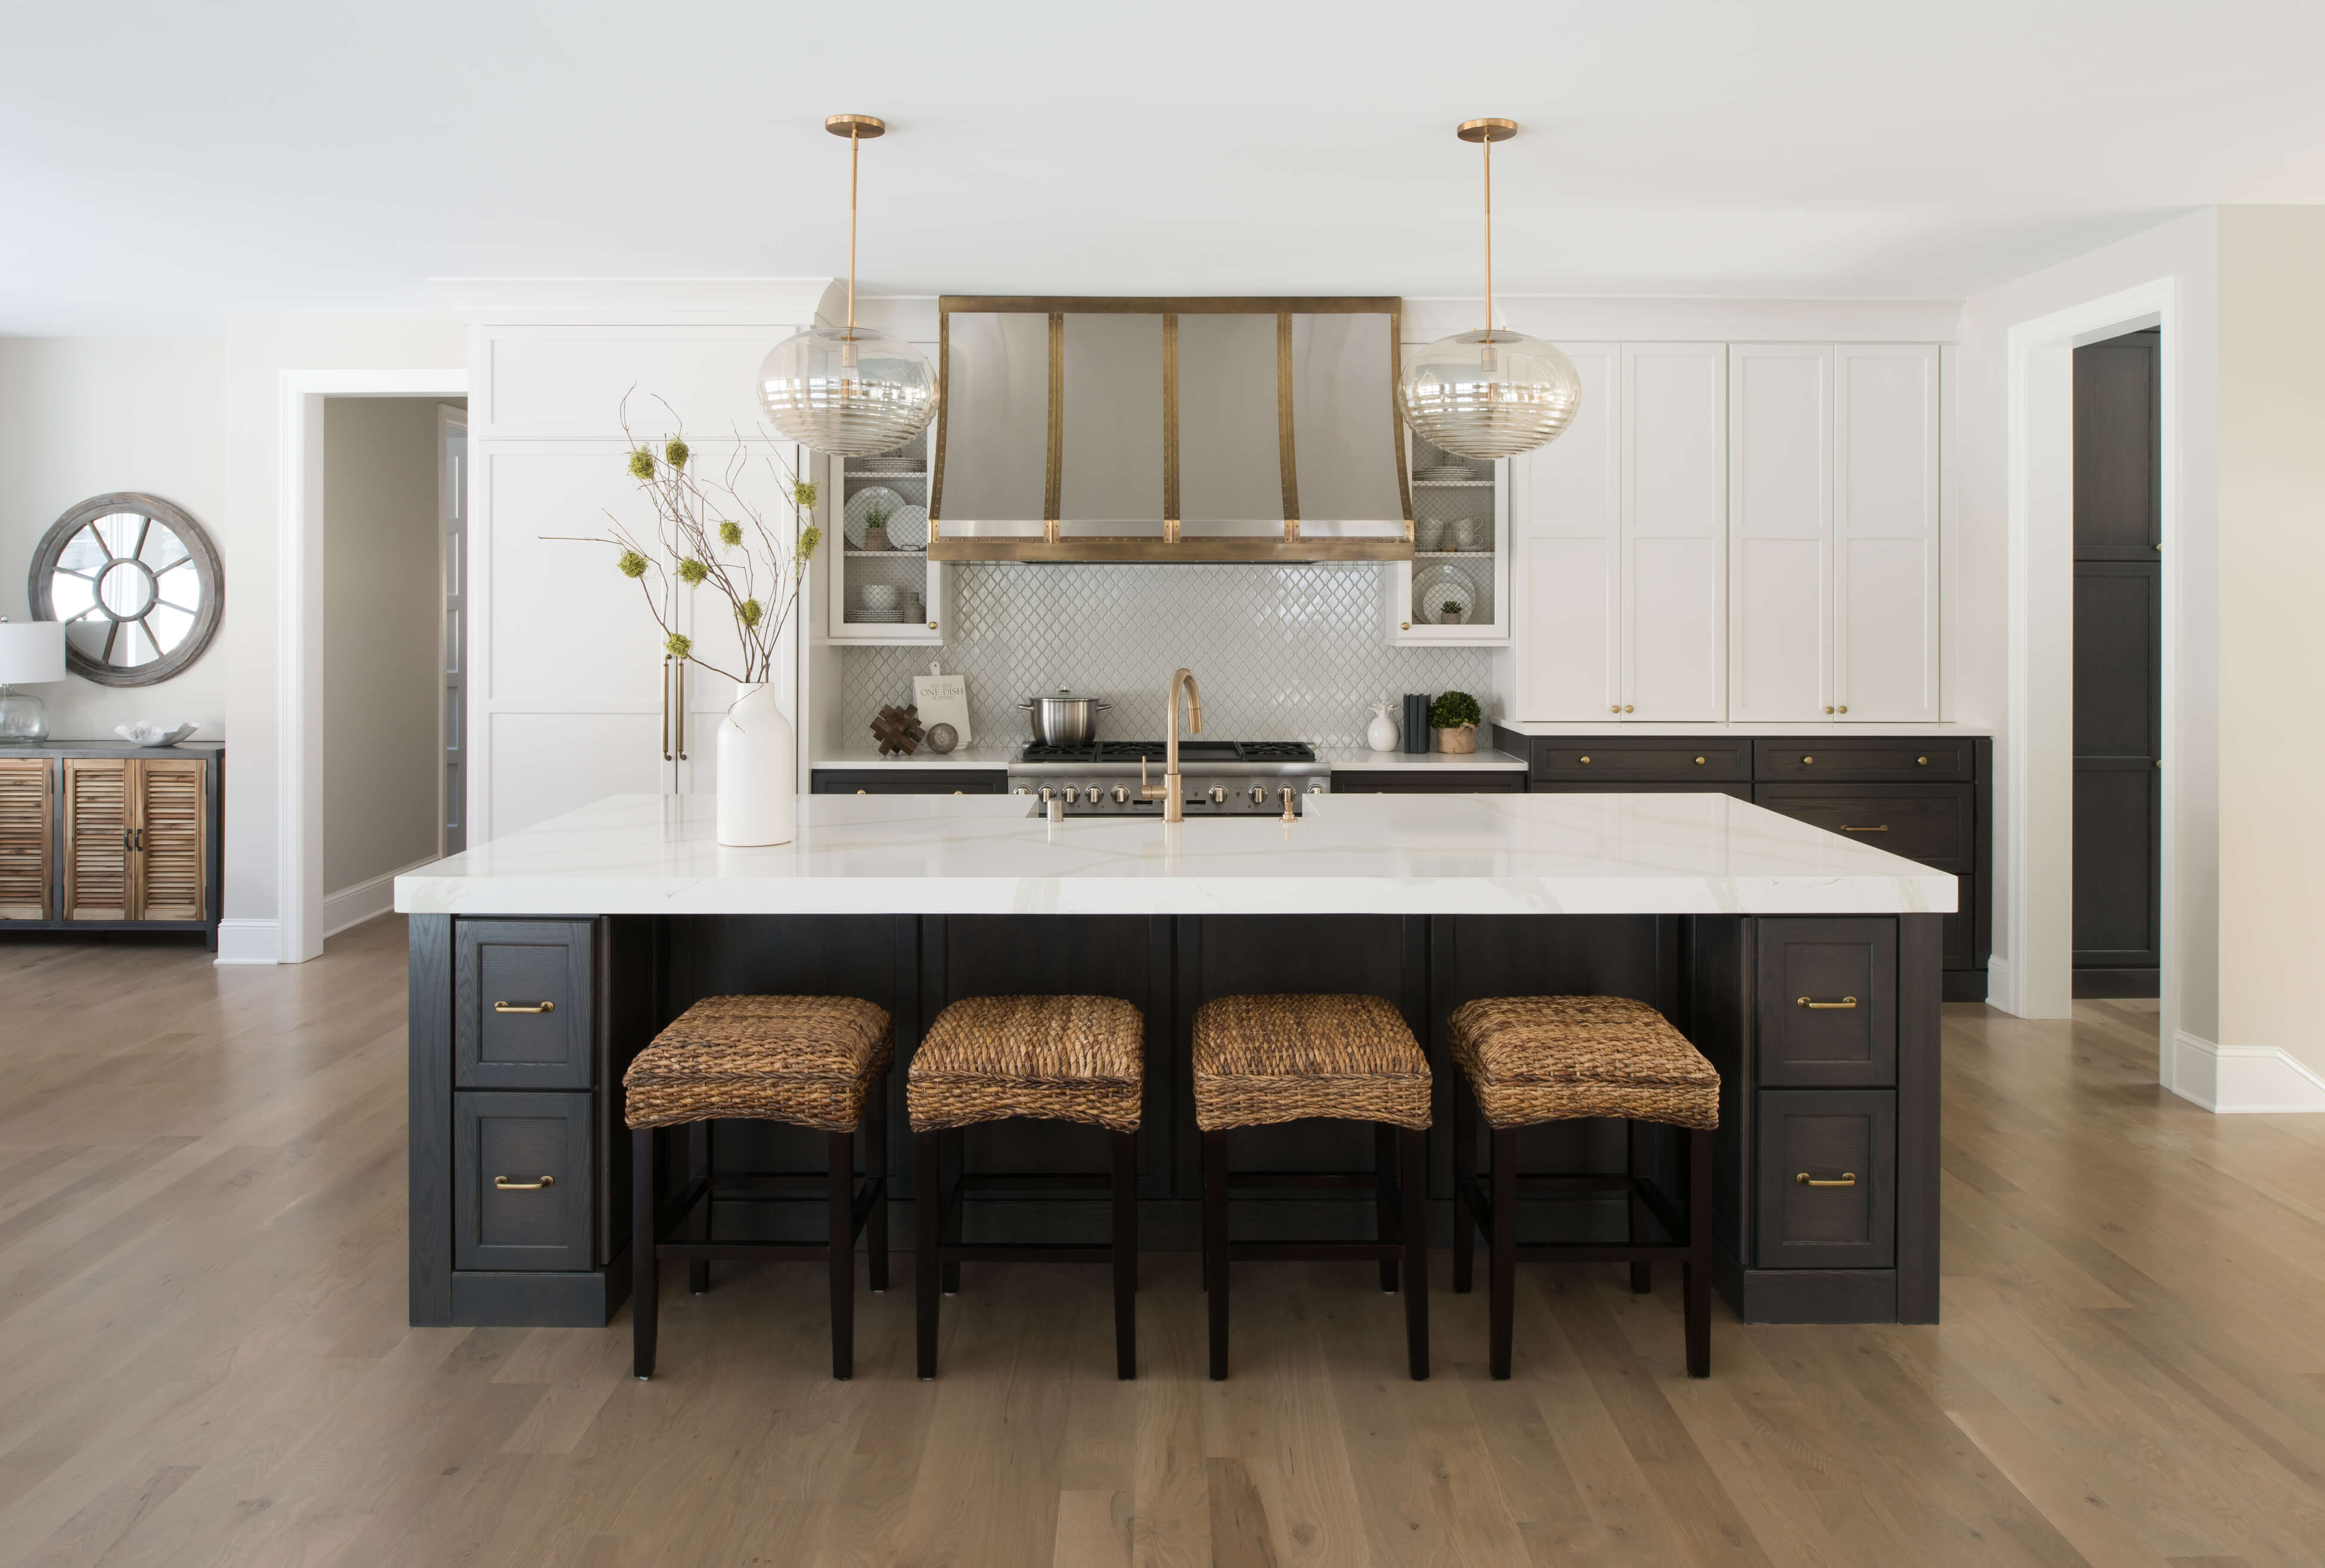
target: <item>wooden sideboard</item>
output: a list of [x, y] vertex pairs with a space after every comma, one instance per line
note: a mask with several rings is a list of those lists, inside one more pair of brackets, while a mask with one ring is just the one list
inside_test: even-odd
[[223, 745], [196, 743], [153, 750], [116, 742], [69, 742], [0, 749], [0, 930], [199, 930], [215, 951], [220, 911]]

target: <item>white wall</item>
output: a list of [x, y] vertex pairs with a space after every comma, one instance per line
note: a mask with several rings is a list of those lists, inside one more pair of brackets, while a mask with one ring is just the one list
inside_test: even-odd
[[[0, 615], [28, 619], [26, 573], [41, 537], [65, 510], [99, 493], [133, 490], [160, 495], [188, 511], [218, 540], [222, 559], [227, 623], [241, 610], [249, 558], [226, 527], [222, 389], [225, 351], [219, 339], [0, 338]], [[78, 677], [31, 689], [48, 706], [57, 739], [110, 738], [115, 724], [141, 718], [199, 723], [203, 739], [224, 739], [230, 665], [215, 641], [207, 655], [171, 680], [147, 687], [106, 687]]]
[[439, 842], [440, 637], [438, 400], [421, 398], [336, 398], [326, 401], [324, 469], [324, 693], [323, 887], [333, 895], [434, 856]]
[[[2172, 562], [2179, 630], [2174, 755], [2168, 757], [2179, 846], [2176, 896], [2178, 1028], [2215, 1039], [2219, 1016], [2218, 757], [2218, 218], [2207, 208], [1973, 297], [1965, 305], [1957, 382], [1957, 554], [1947, 616], [1948, 674], [1961, 717], [2004, 718], [2008, 700], [2009, 512], [2009, 332], [2013, 327], [2162, 279], [2176, 280], [2179, 322], [2176, 426], [2181, 460], [2176, 494], [2178, 535]], [[2019, 854], [2035, 853], [2059, 875], [2068, 863], [2061, 844], [2026, 844], [1998, 789], [1995, 943], [1997, 958], [2012, 947], [2004, 872]], [[2008, 775], [2005, 736], [1997, 741], [1997, 770]]]
[[[2325, 1026], [2315, 1003], [2314, 979], [2325, 879], [2325, 820], [2318, 813], [2325, 761], [2325, 637], [2319, 633], [2319, 605], [2325, 601], [2325, 207], [2228, 207], [2219, 209], [2218, 474], [2219, 619], [2218, 1019], [2212, 1038], [2225, 1047], [2281, 1049], [2320, 1080], [2308, 1097], [2325, 1109]], [[2240, 1097], [2224, 1080], [2219, 1099]]]
[[464, 366], [468, 360], [467, 333], [455, 316], [373, 317], [264, 315], [229, 318], [226, 333], [224, 395], [225, 503], [220, 540], [229, 561], [242, 560], [212, 661], [222, 659], [228, 682], [226, 717], [230, 734], [225, 838], [225, 927], [221, 934], [221, 958], [272, 962], [276, 955], [280, 841], [276, 533], [284, 498], [280, 494], [283, 373], [289, 370], [420, 369]]

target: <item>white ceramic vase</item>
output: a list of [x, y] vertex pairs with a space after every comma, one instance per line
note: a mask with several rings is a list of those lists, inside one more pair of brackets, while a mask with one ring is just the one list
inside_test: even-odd
[[754, 847], [789, 844], [795, 832], [795, 734], [768, 682], [738, 683], [735, 700], [721, 720], [717, 732], [717, 838], [720, 846]]
[[1376, 752], [1394, 752], [1399, 745], [1399, 731], [1396, 723], [1390, 716], [1391, 705], [1386, 703], [1374, 704], [1375, 716], [1366, 728], [1366, 738], [1370, 749]]

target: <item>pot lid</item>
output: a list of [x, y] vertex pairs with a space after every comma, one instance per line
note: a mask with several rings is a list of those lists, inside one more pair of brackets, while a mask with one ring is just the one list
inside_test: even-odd
[[1027, 700], [1029, 705], [1049, 702], [1065, 703], [1091, 702], [1101, 700], [1093, 696], [1075, 693], [1069, 688], [1062, 687], [1052, 693], [1037, 693]]

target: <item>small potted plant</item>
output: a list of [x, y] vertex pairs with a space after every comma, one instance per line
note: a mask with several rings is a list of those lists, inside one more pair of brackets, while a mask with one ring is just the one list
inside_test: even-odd
[[1473, 753], [1477, 747], [1477, 726], [1482, 715], [1480, 706], [1473, 696], [1460, 691], [1450, 691], [1439, 695], [1431, 705], [1429, 715], [1435, 751], [1448, 754]]
[[1448, 599], [1440, 604], [1440, 623], [1444, 624], [1465, 625], [1467, 619], [1467, 608], [1458, 600]]
[[890, 549], [885, 530], [887, 523], [893, 514], [892, 509], [875, 503], [866, 512], [863, 547], [866, 551], [884, 551]]

